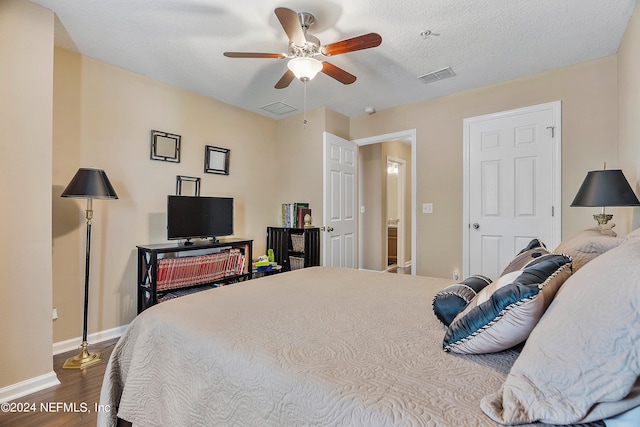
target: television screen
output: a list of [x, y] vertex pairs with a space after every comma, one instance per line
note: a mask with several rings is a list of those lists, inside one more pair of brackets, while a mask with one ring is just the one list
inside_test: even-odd
[[178, 196], [169, 195], [167, 206], [167, 239], [214, 238], [234, 234], [233, 208], [235, 199], [227, 197], [212, 197]]

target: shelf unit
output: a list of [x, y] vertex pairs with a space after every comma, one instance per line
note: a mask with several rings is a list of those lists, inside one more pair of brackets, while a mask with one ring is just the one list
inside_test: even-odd
[[168, 243], [137, 246], [138, 256], [137, 284], [138, 298], [138, 313], [160, 302], [184, 295], [249, 279], [251, 278], [251, 268], [253, 240], [241, 239], [227, 239], [222, 241], [204, 241], [188, 245], [180, 243]]
[[[267, 249], [273, 249], [275, 261], [282, 266], [282, 272], [286, 271], [320, 265], [320, 231], [318, 227], [310, 228], [297, 228], [267, 227]], [[294, 248], [294, 244], [293, 239], [303, 239], [304, 242], [301, 248]]]

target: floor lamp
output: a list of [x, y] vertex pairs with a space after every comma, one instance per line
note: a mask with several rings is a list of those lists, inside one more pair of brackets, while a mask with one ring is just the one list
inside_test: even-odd
[[86, 258], [85, 271], [84, 304], [83, 333], [81, 348], [79, 355], [68, 358], [62, 368], [71, 369], [83, 369], [93, 365], [101, 361], [101, 353], [89, 353], [87, 339], [88, 305], [90, 254], [91, 230], [91, 223], [93, 215], [92, 204], [93, 199], [117, 199], [118, 197], [108, 178], [103, 170], [90, 168], [80, 168], [61, 195], [61, 197], [74, 198], [87, 198], [86, 219]]

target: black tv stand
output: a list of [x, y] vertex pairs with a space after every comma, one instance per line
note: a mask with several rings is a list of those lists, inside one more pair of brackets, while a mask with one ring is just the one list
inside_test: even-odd
[[137, 280], [138, 300], [138, 313], [160, 302], [186, 294], [251, 279], [252, 239], [231, 238], [214, 242], [210, 240], [189, 241], [182, 243], [167, 243], [137, 246], [138, 258]]

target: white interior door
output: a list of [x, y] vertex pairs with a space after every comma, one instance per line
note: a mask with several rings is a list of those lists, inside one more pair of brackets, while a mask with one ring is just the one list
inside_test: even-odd
[[465, 151], [468, 156], [468, 167], [465, 189], [468, 213], [465, 225], [465, 275], [480, 274], [496, 280], [502, 270], [531, 239], [538, 238], [552, 250], [559, 242], [560, 231], [560, 102], [519, 109], [465, 120]]
[[356, 235], [357, 226], [356, 219], [356, 205], [357, 199], [356, 188], [357, 147], [355, 143], [338, 137], [325, 131], [323, 135], [324, 157], [324, 179], [323, 200], [324, 208], [323, 215], [324, 221], [323, 228], [323, 265], [353, 268], [357, 268], [356, 257], [357, 242]]

